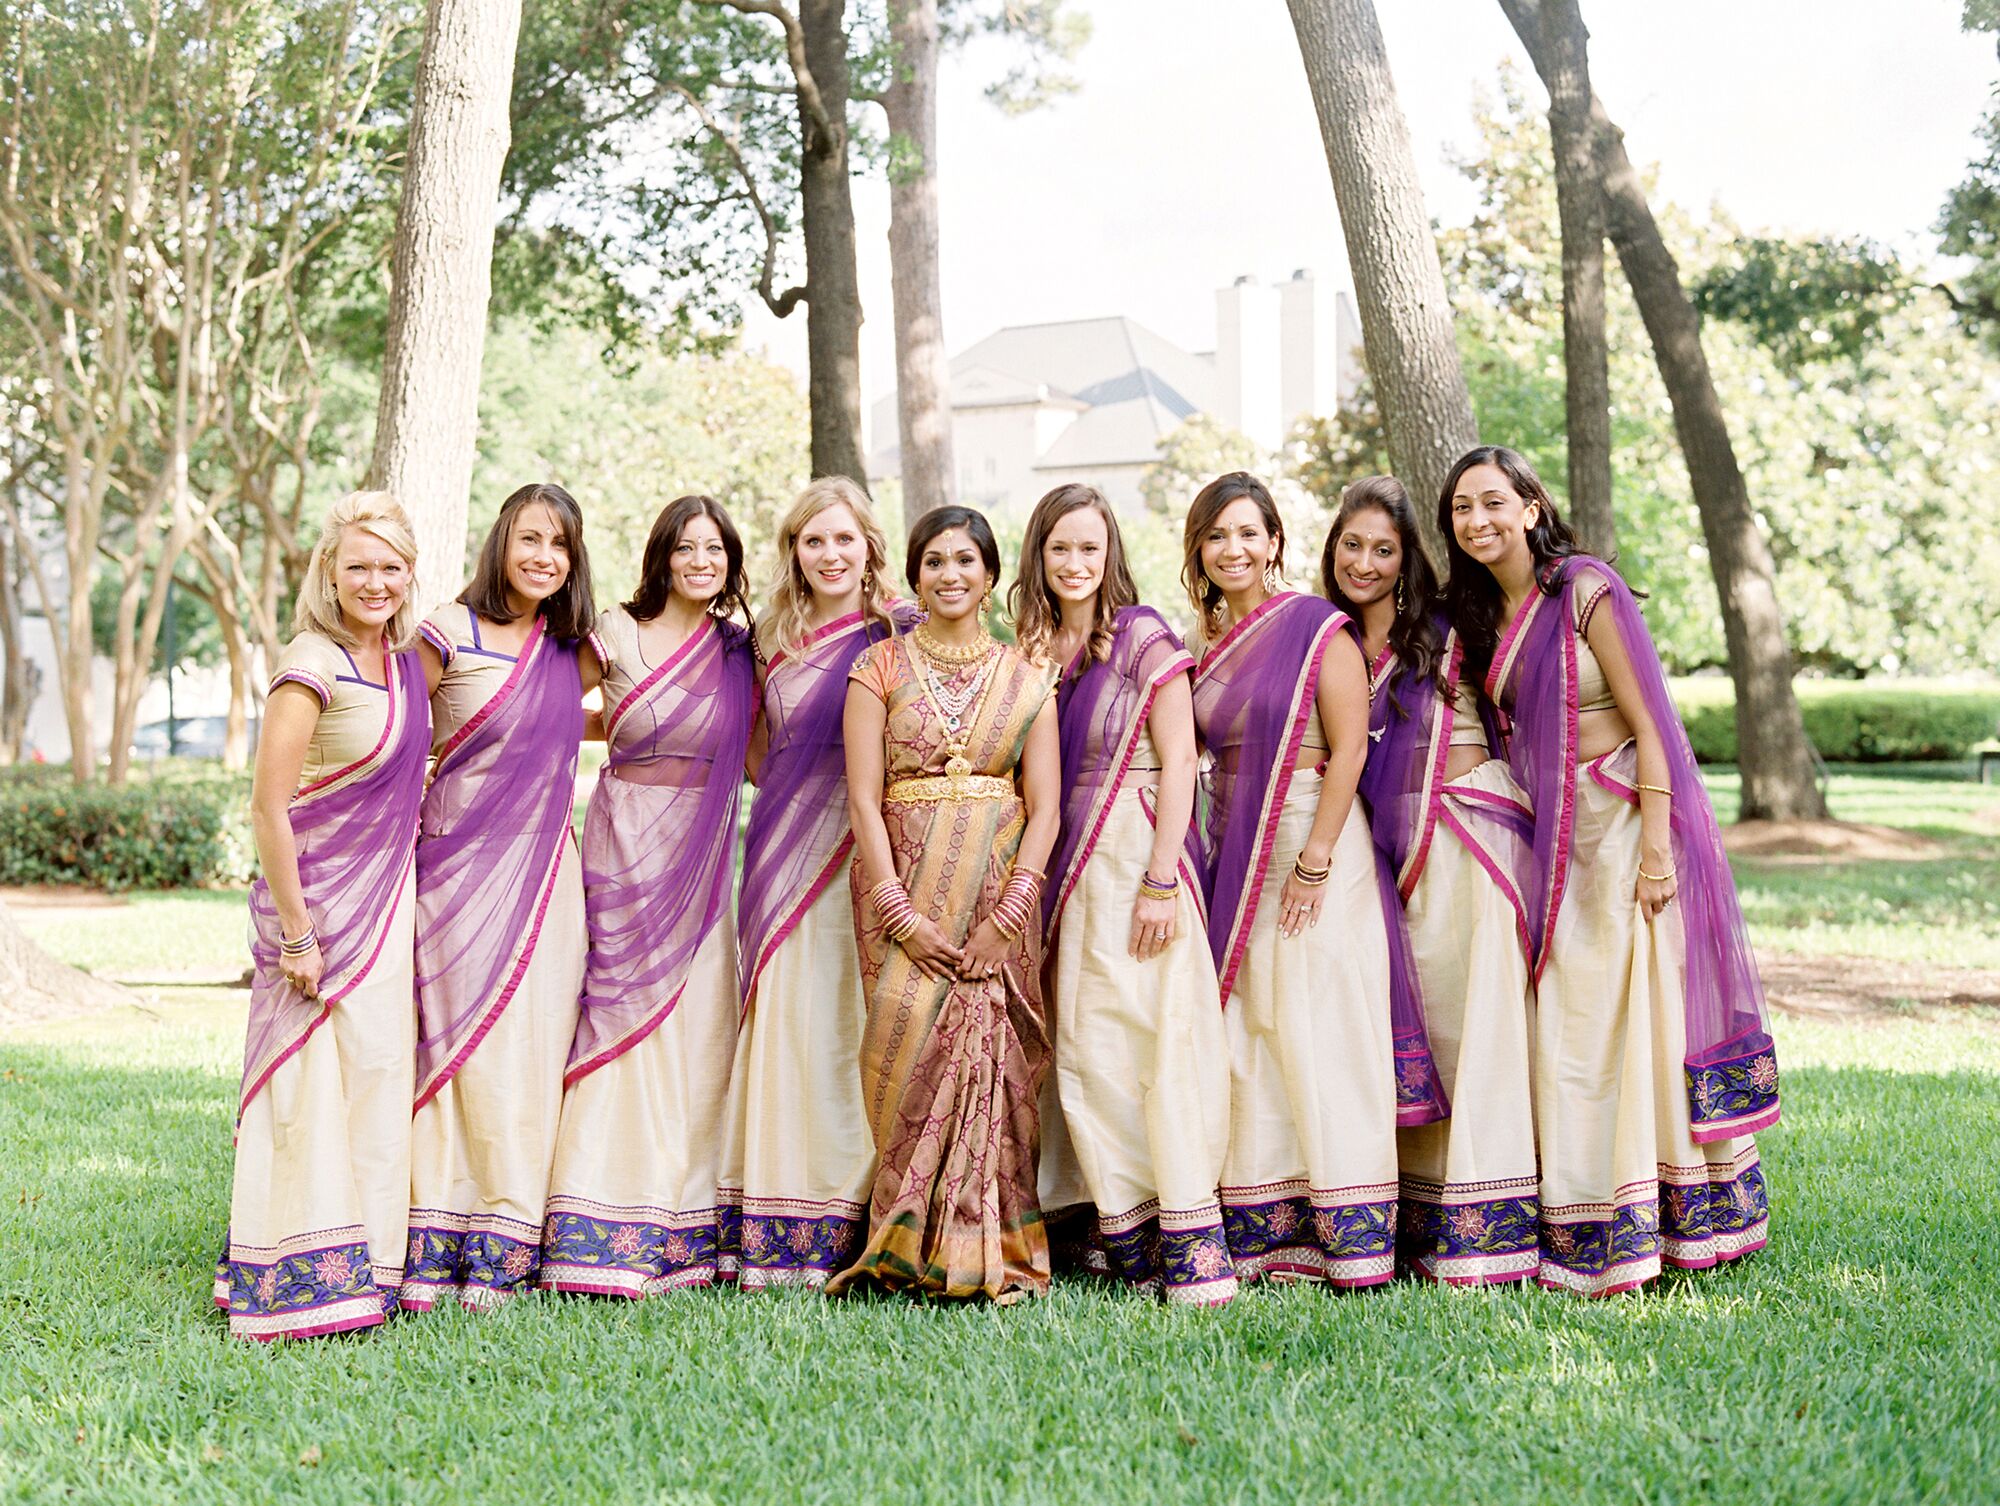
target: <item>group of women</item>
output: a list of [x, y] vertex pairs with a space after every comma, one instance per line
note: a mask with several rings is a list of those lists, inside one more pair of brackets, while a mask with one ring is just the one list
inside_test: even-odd
[[[358, 492], [330, 511], [270, 693], [252, 806], [263, 873], [252, 894], [254, 970], [228, 1243], [214, 1287], [234, 1334], [259, 1340], [363, 1327], [446, 1300], [487, 1308], [531, 1288], [632, 1297], [715, 1282], [885, 1288], [1008, 1301], [1046, 1291], [1053, 1265], [1074, 1262], [1174, 1300], [1219, 1304], [1259, 1276], [1366, 1287], [1404, 1268], [1449, 1283], [1523, 1281], [1604, 1294], [1761, 1248], [1769, 1215], [1751, 1133], [1777, 1118], [1776, 1067], [1742, 921], [1709, 806], [1634, 597], [1608, 564], [1577, 552], [1545, 489], [1518, 454], [1487, 446], [1461, 459], [1438, 500], [1450, 581], [1439, 588], [1403, 487], [1382, 476], [1349, 487], [1322, 553], [1319, 595], [1285, 587], [1285, 528], [1267, 488], [1245, 472], [1217, 477], [1191, 503], [1183, 541], [1200, 661], [1134, 588], [1114, 513], [1088, 485], [1058, 486], [1034, 508], [1008, 598], [1014, 642], [989, 634], [1002, 563], [987, 520], [964, 507], [934, 509], [911, 531], [901, 600], [865, 493], [840, 477], [812, 482], [780, 527], [781, 579], [752, 625], [739, 535], [714, 500], [681, 497], [653, 525], [633, 599], [597, 613], [577, 503], [547, 484], [507, 498], [458, 600], [415, 622], [415, 543], [393, 498]], [[578, 840], [570, 816], [580, 742], [608, 745]], [[755, 787], [736, 871], [744, 776]]]

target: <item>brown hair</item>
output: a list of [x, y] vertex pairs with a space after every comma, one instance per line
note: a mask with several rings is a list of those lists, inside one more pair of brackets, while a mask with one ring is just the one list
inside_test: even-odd
[[706, 495], [692, 494], [675, 499], [661, 511], [651, 529], [643, 553], [640, 581], [633, 597], [622, 605], [637, 622], [651, 621], [665, 608], [672, 593], [671, 558], [687, 525], [696, 517], [705, 517], [715, 523], [725, 549], [726, 566], [723, 587], [705, 606], [710, 615], [723, 618], [740, 613], [748, 623], [747, 579], [741, 538], [721, 504]]
[[1137, 588], [1127, 563], [1117, 520], [1104, 496], [1093, 486], [1071, 482], [1056, 487], [1039, 500], [1027, 523], [1016, 580], [1009, 592], [1009, 608], [1014, 620], [1016, 640], [1023, 653], [1038, 662], [1045, 658], [1061, 615], [1061, 604], [1048, 583], [1043, 553], [1053, 526], [1070, 513], [1088, 508], [1097, 512], [1106, 525], [1107, 544], [1102, 579], [1095, 598], [1093, 624], [1085, 649], [1087, 662], [1102, 661], [1109, 655], [1117, 613], [1139, 601]]
[[1271, 566], [1281, 575], [1283, 570], [1284, 528], [1275, 502], [1265, 484], [1249, 472], [1237, 471], [1218, 476], [1201, 489], [1191, 503], [1184, 529], [1184, 558], [1182, 582], [1197, 613], [1202, 637], [1212, 638], [1224, 605], [1223, 594], [1202, 568], [1201, 550], [1204, 539], [1223, 511], [1233, 502], [1247, 498], [1257, 506], [1275, 545]]
[[535, 483], [519, 488], [505, 500], [483, 543], [471, 579], [457, 599], [478, 616], [500, 625], [514, 621], [517, 615], [508, 604], [506, 570], [507, 552], [515, 519], [526, 506], [539, 503], [548, 507], [561, 528], [570, 568], [562, 586], [536, 607], [551, 636], [565, 640], [583, 639], [595, 626], [596, 614], [580, 507], [566, 490], [551, 483]]
[[1428, 556], [1424, 549], [1413, 505], [1403, 484], [1391, 475], [1375, 475], [1356, 481], [1345, 489], [1321, 554], [1321, 584], [1324, 595], [1360, 623], [1362, 613], [1339, 588], [1335, 567], [1336, 547], [1341, 534], [1356, 515], [1373, 509], [1388, 516], [1397, 534], [1402, 553], [1398, 582], [1404, 589], [1387, 640], [1413, 683], [1420, 683], [1436, 674], [1442, 649], [1442, 636], [1435, 617], [1439, 604], [1439, 587]]

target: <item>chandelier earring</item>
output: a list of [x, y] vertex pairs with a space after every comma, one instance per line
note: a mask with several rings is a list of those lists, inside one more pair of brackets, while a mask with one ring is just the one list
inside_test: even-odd
[[979, 610], [979, 615], [983, 619], [990, 611], [994, 596], [993, 585], [989, 582], [982, 597]]
[[1405, 581], [1399, 576], [1395, 588], [1395, 605], [1398, 616], [1403, 612], [1406, 602]]
[[1263, 583], [1266, 591], [1276, 591], [1280, 577], [1275, 563], [1267, 563], [1263, 572]]

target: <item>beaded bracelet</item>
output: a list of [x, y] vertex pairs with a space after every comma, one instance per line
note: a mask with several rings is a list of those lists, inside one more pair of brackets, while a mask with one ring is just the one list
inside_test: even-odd
[[309, 923], [304, 933], [296, 938], [280, 937], [282, 954], [291, 957], [301, 956], [315, 948], [319, 944], [315, 926]]
[[900, 944], [914, 935], [921, 923], [921, 917], [900, 881], [891, 879], [882, 882], [870, 891], [870, 900], [884, 924], [885, 929], [892, 940]]

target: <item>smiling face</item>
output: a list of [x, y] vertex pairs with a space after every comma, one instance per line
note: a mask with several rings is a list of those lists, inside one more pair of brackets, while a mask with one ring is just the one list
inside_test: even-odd
[[516, 512], [510, 529], [505, 569], [508, 590], [516, 608], [531, 611], [562, 588], [569, 578], [571, 563], [567, 541], [559, 518], [549, 505], [540, 501], [527, 503]]
[[961, 528], [946, 529], [925, 544], [916, 583], [919, 595], [934, 618], [957, 623], [976, 614], [983, 596], [992, 581], [980, 551], [969, 531]]
[[1390, 515], [1379, 507], [1364, 507], [1352, 514], [1338, 532], [1334, 548], [1334, 580], [1339, 589], [1358, 608], [1392, 597], [1402, 571], [1403, 551], [1399, 533]]
[[858, 599], [869, 563], [869, 544], [852, 509], [844, 503], [834, 503], [814, 515], [797, 535], [794, 561], [821, 609], [841, 608]]
[[1263, 587], [1266, 570], [1276, 558], [1279, 542], [1267, 528], [1261, 508], [1251, 498], [1239, 497], [1222, 509], [1205, 535], [1200, 548], [1201, 567], [1209, 580], [1228, 597], [1232, 598]]
[[338, 608], [351, 630], [375, 632], [392, 620], [407, 596], [413, 574], [407, 561], [395, 549], [367, 529], [351, 525], [343, 529], [332, 569]]
[[727, 551], [720, 529], [714, 520], [697, 513], [684, 524], [668, 560], [673, 593], [695, 604], [706, 604], [724, 588], [728, 571]]
[[1082, 605], [1091, 601], [1102, 587], [1109, 553], [1109, 531], [1104, 518], [1093, 505], [1074, 508], [1056, 521], [1045, 538], [1042, 550], [1042, 567], [1050, 590], [1062, 603]]
[[1540, 517], [1540, 504], [1523, 499], [1500, 466], [1485, 464], [1469, 467], [1457, 480], [1451, 500], [1451, 524], [1456, 542], [1472, 559], [1490, 569], [1518, 560], [1533, 560], [1526, 534]]

